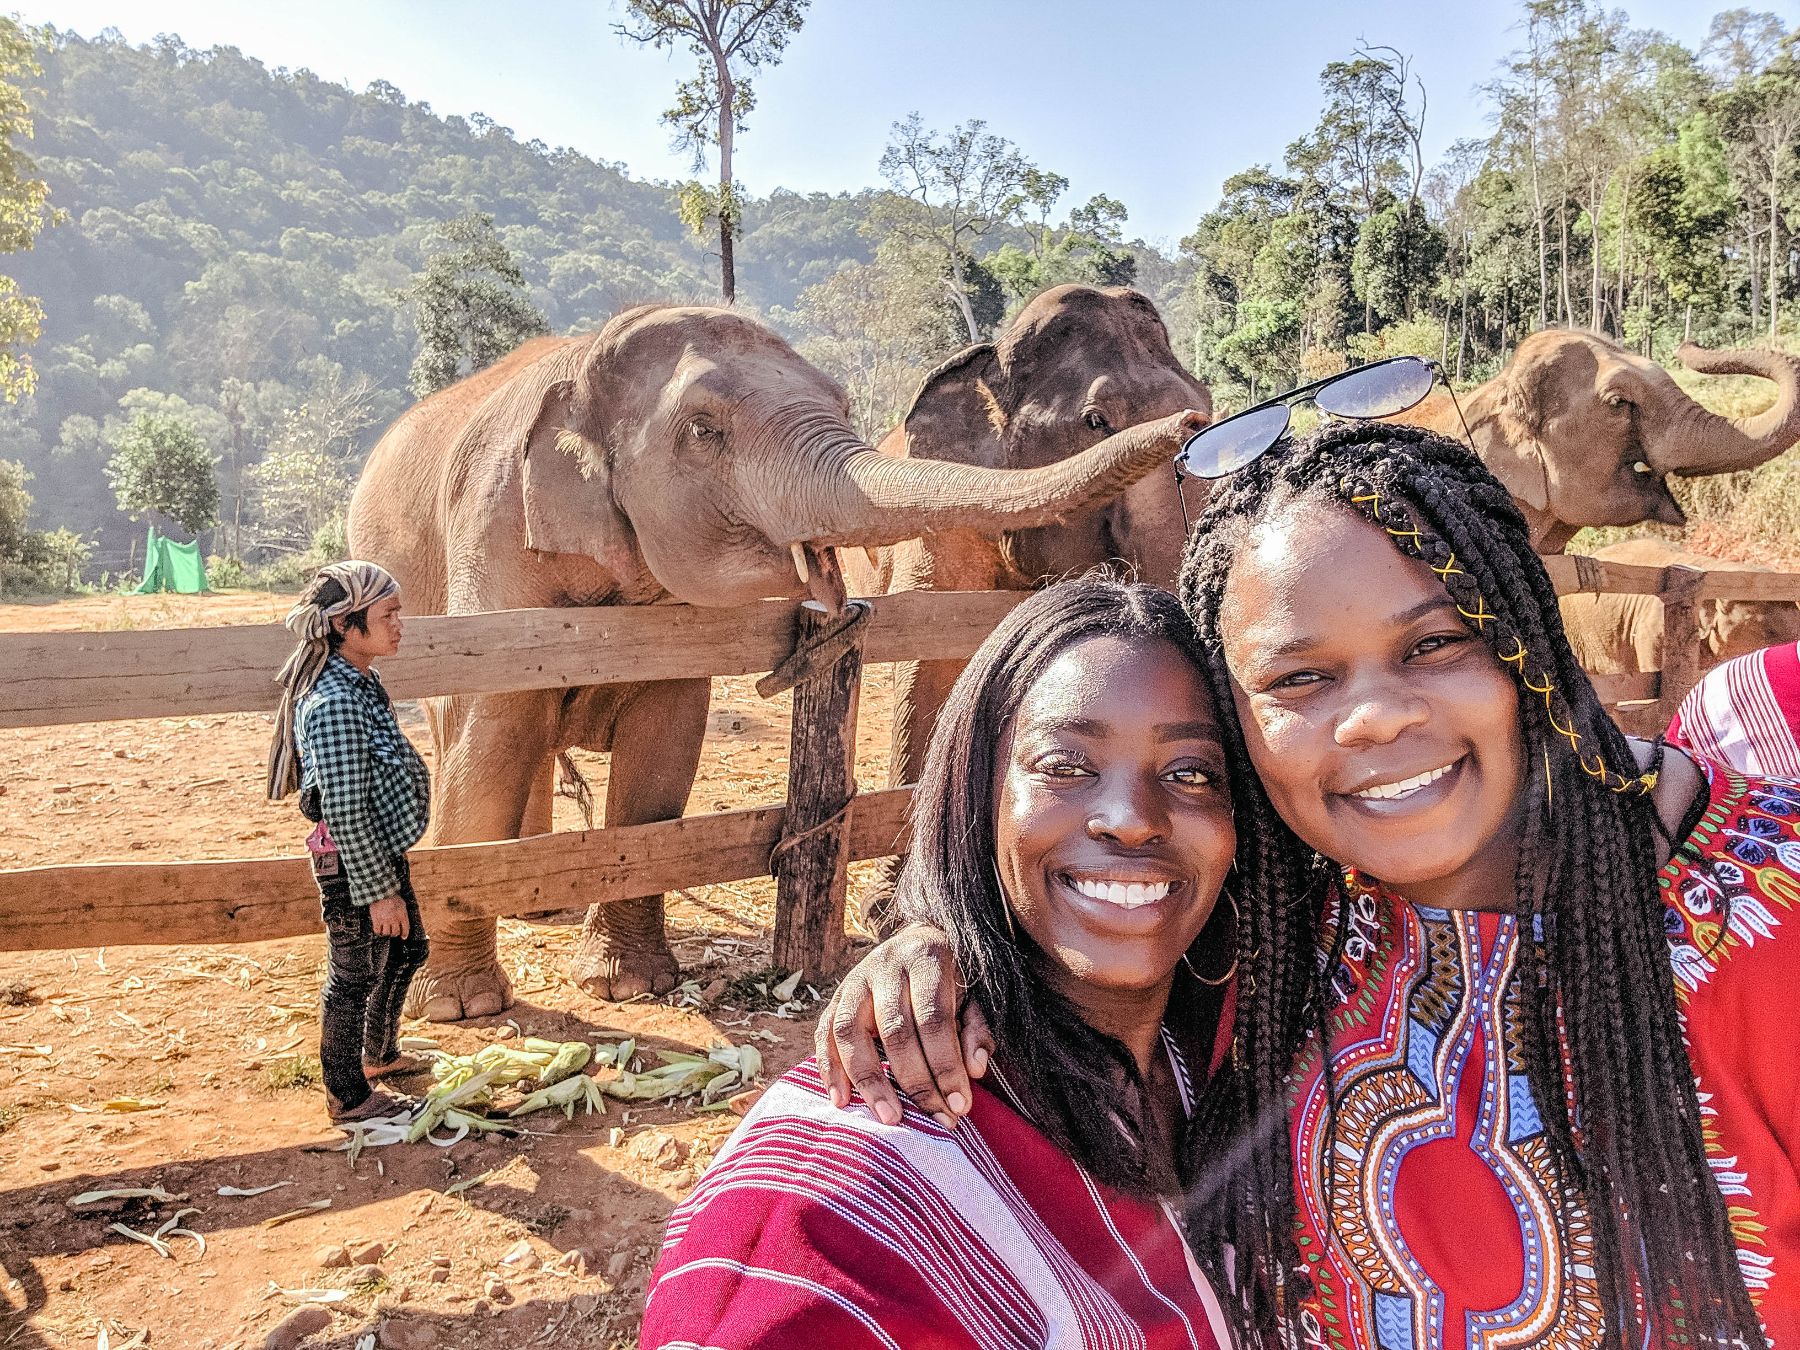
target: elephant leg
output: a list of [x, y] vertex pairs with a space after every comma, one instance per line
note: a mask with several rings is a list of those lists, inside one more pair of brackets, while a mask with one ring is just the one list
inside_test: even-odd
[[[440, 743], [432, 842], [442, 844], [490, 841], [519, 837], [529, 801], [547, 758], [556, 709], [555, 692], [535, 692], [455, 700], [440, 724], [445, 737]], [[433, 917], [428, 927], [432, 951], [425, 967], [415, 977], [407, 998], [406, 1012], [435, 1022], [495, 1015], [512, 1005], [512, 990], [498, 959], [495, 920]]]
[[[647, 684], [629, 692], [618, 705], [612, 723], [605, 819], [607, 827], [675, 819], [683, 814], [698, 766], [709, 706], [710, 681], [698, 679]], [[597, 998], [620, 1001], [646, 993], [665, 993], [677, 983], [679, 968], [664, 931], [664, 899], [660, 895], [591, 906], [571, 966], [571, 977], [578, 986]]]
[[[929, 742], [943, 704], [966, 663], [958, 661], [899, 662], [896, 666], [889, 776], [889, 786], [896, 787], [918, 782]], [[902, 861], [898, 856], [878, 860], [872, 877], [857, 897], [858, 910], [862, 925], [877, 937], [887, 936], [898, 923], [893, 911], [894, 891]]]

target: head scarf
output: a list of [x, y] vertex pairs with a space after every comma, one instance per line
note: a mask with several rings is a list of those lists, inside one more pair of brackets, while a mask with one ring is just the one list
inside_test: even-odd
[[[270, 749], [268, 769], [268, 798], [277, 801], [299, 788], [301, 775], [297, 750], [295, 721], [298, 704], [316, 683], [329, 658], [332, 620], [362, 611], [398, 592], [398, 584], [392, 575], [374, 562], [349, 559], [320, 568], [306, 594], [287, 614], [284, 625], [300, 640], [276, 678], [283, 688]], [[346, 593], [340, 601], [321, 606], [315, 597], [321, 579], [336, 580]]]

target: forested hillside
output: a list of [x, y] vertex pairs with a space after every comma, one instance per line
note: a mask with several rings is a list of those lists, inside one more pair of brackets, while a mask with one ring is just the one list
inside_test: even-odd
[[[859, 427], [877, 435], [902, 407], [920, 372], [1057, 281], [1133, 282], [1161, 305], [1179, 355], [1209, 382], [1224, 409], [1372, 357], [1403, 351], [1437, 356], [1463, 385], [1492, 375], [1524, 333], [1554, 323], [1593, 327], [1662, 360], [1687, 336], [1716, 345], [1793, 340], [1800, 274], [1800, 37], [1773, 14], [1727, 9], [1694, 51], [1591, 0], [1521, 0], [1516, 46], [1481, 91], [1436, 88], [1401, 48], [1363, 44], [1320, 72], [1321, 107], [1310, 129], [1298, 116], [1283, 162], [1245, 167], [1171, 257], [1127, 236], [1128, 205], [1102, 194], [1072, 205], [1066, 180], [977, 118], [942, 131], [904, 118], [855, 193], [743, 198], [736, 267], [739, 304], [771, 321], [847, 388]], [[455, 287], [466, 255], [509, 312], [500, 337], [592, 327], [634, 301], [717, 297], [719, 260], [680, 220], [696, 185], [644, 183], [618, 165], [529, 141], [482, 117], [441, 117], [382, 82], [358, 94], [303, 71], [271, 70], [235, 51], [47, 33], [26, 95], [37, 136], [26, 148], [64, 217], [4, 267], [45, 309], [34, 394], [0, 413], [0, 505], [22, 500], [17, 464], [30, 474], [34, 528], [68, 527], [96, 550], [88, 571], [120, 564], [137, 530], [120, 510], [108, 463], [187, 430], [189, 462], [217, 461], [217, 552], [256, 561], [323, 548], [367, 446], [413, 395], [483, 360], [468, 347], [439, 351], [420, 367], [424, 278]], [[1492, 132], [1427, 161], [1428, 108], [1472, 97], [1487, 111]], [[80, 540], [67, 536], [62, 572], [77, 572]], [[453, 303], [432, 323], [454, 330]]]
[[[387, 85], [356, 93], [303, 72], [273, 71], [231, 49], [197, 52], [171, 40], [147, 47], [54, 33], [31, 101], [37, 136], [28, 147], [66, 220], [44, 233], [34, 251], [7, 260], [7, 268], [46, 309], [35, 394], [0, 417], [0, 459], [21, 460], [33, 475], [34, 524], [103, 532], [101, 553], [120, 552], [133, 532], [116, 507], [103, 470], [117, 427], [136, 411], [172, 408], [196, 424], [221, 461], [227, 523], [234, 513], [235, 478], [294, 415], [329, 416], [354, 394], [352, 439], [364, 444], [402, 406], [417, 337], [396, 295], [420, 270], [431, 229], [470, 210], [491, 213], [530, 284], [532, 298], [557, 331], [595, 324], [623, 305], [647, 298], [710, 297], [717, 292], [703, 248], [678, 221], [672, 190], [570, 151], [517, 141], [508, 130], [481, 118], [441, 117]], [[749, 201], [739, 259], [741, 293], [751, 307], [792, 306], [802, 289], [872, 250], [858, 229], [871, 195], [777, 195]]]

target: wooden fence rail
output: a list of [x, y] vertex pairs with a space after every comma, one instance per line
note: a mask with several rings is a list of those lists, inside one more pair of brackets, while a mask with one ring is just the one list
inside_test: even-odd
[[[854, 795], [839, 809], [819, 785], [844, 787], [846, 747], [855, 743], [856, 702], [840, 661], [797, 690], [797, 716], [832, 725], [796, 727], [789, 767], [790, 802], [798, 780], [805, 824], [789, 822], [787, 804], [652, 824], [550, 834], [522, 840], [418, 849], [413, 856], [418, 889], [437, 912], [450, 915], [527, 915], [769, 874], [785, 841], [802, 842], [803, 869], [783, 885], [776, 926], [785, 963], [821, 973], [842, 927], [844, 863], [891, 854], [901, 847], [908, 788]], [[401, 699], [760, 672], [771, 669], [794, 649], [798, 613], [791, 602], [766, 601], [725, 611], [666, 606], [530, 610], [409, 619], [405, 650], [382, 665], [389, 689]], [[149, 943], [235, 943], [306, 934], [317, 930], [317, 899], [304, 858], [189, 862], [86, 864], [0, 871], [0, 951]], [[289, 651], [290, 635], [274, 624], [181, 630], [0, 635], [0, 728], [273, 709], [278, 692], [271, 676]], [[1640, 729], [1664, 725], [1698, 673], [1701, 653], [1693, 606], [1702, 599], [1800, 600], [1800, 575], [1646, 567], [1561, 556], [1547, 561], [1557, 591], [1660, 595], [1667, 609], [1662, 671], [1596, 678], [1600, 696]], [[862, 663], [965, 658], [1023, 596], [1015, 592], [909, 593], [879, 599], [858, 640]]]

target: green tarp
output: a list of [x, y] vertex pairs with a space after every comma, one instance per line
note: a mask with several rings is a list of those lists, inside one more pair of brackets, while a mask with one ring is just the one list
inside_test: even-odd
[[142, 583], [132, 593], [175, 592], [188, 594], [208, 592], [209, 588], [203, 559], [197, 542], [181, 543], [160, 535], [152, 526], [148, 535]]

